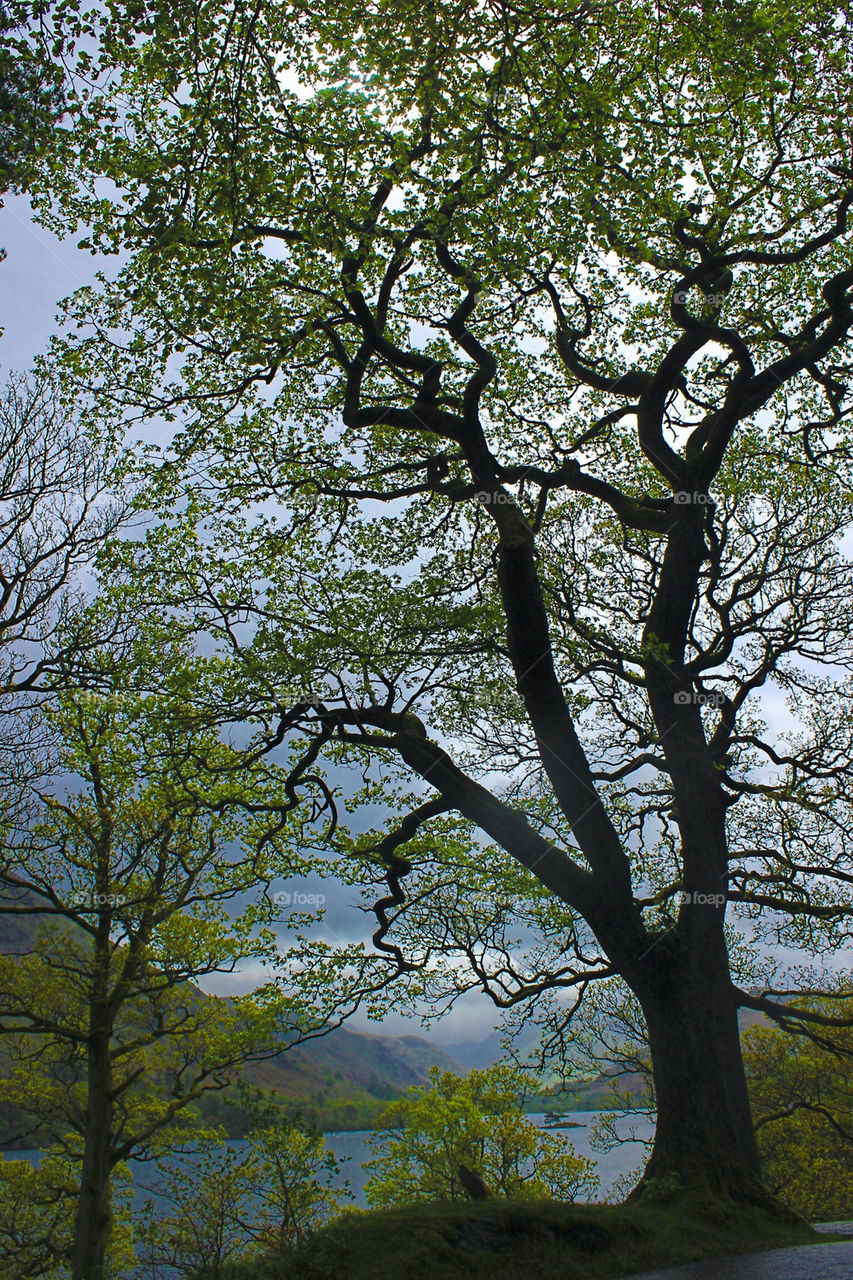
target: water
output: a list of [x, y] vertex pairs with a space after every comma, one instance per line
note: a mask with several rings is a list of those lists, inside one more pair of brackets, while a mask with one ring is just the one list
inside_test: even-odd
[[[639, 1171], [644, 1159], [644, 1150], [638, 1142], [620, 1145], [605, 1153], [593, 1151], [591, 1144], [592, 1126], [600, 1112], [570, 1112], [567, 1118], [581, 1127], [553, 1130], [566, 1136], [577, 1154], [595, 1160], [601, 1183], [596, 1199], [604, 1198], [618, 1178]], [[368, 1141], [373, 1131], [342, 1131], [325, 1133], [326, 1142], [340, 1163], [339, 1176], [331, 1182], [333, 1186], [341, 1187], [348, 1181], [355, 1205], [366, 1206], [364, 1188], [369, 1176], [361, 1164], [372, 1156]], [[161, 1198], [151, 1188], [157, 1177], [156, 1168], [149, 1162], [130, 1161], [134, 1187], [133, 1208], [139, 1211], [146, 1200], [153, 1200], [156, 1213]], [[623, 1117], [616, 1121], [617, 1131], [621, 1137], [628, 1137], [632, 1129], [638, 1138], [650, 1137], [654, 1128], [654, 1116], [644, 1113], [631, 1117]], [[40, 1163], [41, 1153], [37, 1151], [7, 1152], [5, 1159], [28, 1159]], [[528, 1118], [544, 1128], [545, 1114], [532, 1114]], [[237, 1149], [246, 1145], [243, 1140], [230, 1140]]]
[[[601, 1184], [595, 1198], [603, 1198], [618, 1179], [624, 1175], [640, 1171], [645, 1158], [644, 1148], [638, 1143], [626, 1143], [604, 1153], [593, 1151], [591, 1144], [591, 1128], [599, 1112], [570, 1112], [567, 1118], [582, 1128], [558, 1128], [553, 1131], [564, 1135], [572, 1145], [577, 1155], [595, 1160]], [[348, 1180], [357, 1205], [365, 1206], [364, 1190], [369, 1174], [361, 1166], [363, 1161], [370, 1159], [371, 1151], [368, 1141], [372, 1131], [325, 1133], [326, 1143], [342, 1163], [340, 1179], [333, 1185], [339, 1185]], [[640, 1139], [652, 1136], [654, 1129], [654, 1117], [645, 1113], [638, 1116], [620, 1118], [617, 1122], [617, 1131], [621, 1137], [628, 1137], [632, 1129]], [[541, 1127], [545, 1127], [545, 1114], [531, 1114], [528, 1118]]]
[[[570, 1112], [569, 1120], [582, 1127], [553, 1130], [566, 1136], [577, 1154], [595, 1161], [601, 1184], [595, 1198], [604, 1198], [615, 1182], [624, 1175], [640, 1171], [644, 1158], [644, 1151], [640, 1143], [626, 1143], [604, 1153], [593, 1150], [591, 1144], [592, 1126], [599, 1112]], [[326, 1143], [339, 1162], [339, 1174], [330, 1184], [342, 1188], [347, 1182], [355, 1204], [363, 1208], [366, 1204], [364, 1189], [370, 1175], [362, 1166], [372, 1155], [369, 1141], [373, 1130], [331, 1132], [324, 1134]], [[139, 1207], [147, 1199], [151, 1199], [157, 1209], [159, 1197], [148, 1188], [156, 1181], [156, 1170], [151, 1164], [131, 1161], [134, 1184], [134, 1207]], [[644, 1115], [622, 1118], [616, 1121], [619, 1135], [627, 1138], [633, 1129], [639, 1139], [651, 1136], [654, 1128], [653, 1116]], [[528, 1117], [541, 1127], [545, 1127], [545, 1114], [533, 1114]], [[245, 1145], [244, 1140], [230, 1140], [238, 1150]]]

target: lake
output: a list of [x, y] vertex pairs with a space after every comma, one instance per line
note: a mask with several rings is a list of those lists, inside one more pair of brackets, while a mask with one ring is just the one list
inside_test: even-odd
[[[591, 1146], [591, 1126], [601, 1113], [595, 1112], [571, 1112], [567, 1117], [580, 1128], [556, 1128], [552, 1131], [565, 1135], [574, 1148], [576, 1154], [595, 1160], [601, 1183], [598, 1197], [603, 1198], [618, 1178], [641, 1168], [645, 1158], [644, 1148], [638, 1143], [627, 1143], [604, 1153], [594, 1151]], [[371, 1131], [326, 1133], [326, 1142], [342, 1162], [342, 1180], [348, 1180], [356, 1203], [362, 1207], [365, 1203], [363, 1190], [369, 1174], [360, 1165], [372, 1155], [368, 1143]], [[624, 1118], [617, 1121], [617, 1130], [620, 1136], [627, 1138], [633, 1129], [638, 1139], [650, 1137], [654, 1130], [654, 1117], [647, 1114]], [[545, 1126], [545, 1114], [532, 1114], [527, 1118], [551, 1131], [551, 1126]]]
[[[639, 1142], [628, 1142], [604, 1153], [593, 1151], [591, 1144], [591, 1129], [600, 1112], [570, 1112], [566, 1117], [580, 1128], [560, 1128], [553, 1130], [567, 1136], [577, 1154], [595, 1160], [601, 1183], [598, 1197], [602, 1199], [620, 1176], [640, 1170], [645, 1152]], [[340, 1177], [332, 1184], [340, 1186], [348, 1181], [356, 1204], [363, 1207], [365, 1203], [364, 1188], [368, 1175], [361, 1164], [371, 1156], [368, 1140], [373, 1131], [342, 1131], [325, 1134], [327, 1144], [341, 1163]], [[130, 1161], [134, 1182], [134, 1207], [139, 1209], [146, 1199], [152, 1199], [156, 1207], [159, 1198], [144, 1186], [153, 1182], [155, 1171], [151, 1164]], [[646, 1113], [617, 1119], [617, 1133], [626, 1139], [633, 1130], [639, 1139], [651, 1136], [654, 1128], [653, 1116]], [[40, 1152], [7, 1152], [5, 1159], [22, 1158], [39, 1161]], [[528, 1117], [542, 1127], [546, 1127], [544, 1114], [533, 1114]], [[244, 1142], [234, 1139], [233, 1144], [239, 1148]]]

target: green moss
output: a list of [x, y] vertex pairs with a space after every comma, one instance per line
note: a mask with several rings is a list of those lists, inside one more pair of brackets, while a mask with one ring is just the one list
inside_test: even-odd
[[600, 1206], [504, 1201], [477, 1203], [441, 1203], [378, 1211], [353, 1211], [336, 1220], [293, 1254], [270, 1262], [235, 1265], [225, 1273], [227, 1280], [394, 1280], [405, 1274], [407, 1280], [601, 1280], [676, 1263], [760, 1249], [816, 1242], [817, 1236], [807, 1225], [773, 1223], [757, 1212], [726, 1223], [725, 1228], [706, 1218], [687, 1219], [684, 1213], [638, 1205]]

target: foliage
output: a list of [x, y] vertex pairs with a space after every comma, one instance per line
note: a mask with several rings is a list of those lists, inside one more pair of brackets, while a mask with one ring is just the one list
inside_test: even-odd
[[[395, 913], [393, 931], [415, 965], [429, 948], [431, 989], [454, 989], [465, 956], [471, 983], [526, 1011], [551, 984], [610, 977], [611, 965], [558, 962], [567, 936], [586, 955], [595, 905], [575, 869], [611, 850], [607, 892], [631, 879], [649, 937], [636, 949], [677, 947], [685, 855], [709, 893], [722, 876], [704, 865], [705, 834], [690, 819], [712, 807], [732, 865], [734, 902], [758, 918], [767, 904], [754, 858], [774, 858], [774, 839], [826, 846], [833, 901], [845, 913], [845, 824], [828, 824], [819, 791], [847, 806], [846, 775], [830, 778], [816, 757], [847, 723], [847, 685], [805, 673], [798, 658], [848, 663], [849, 565], [832, 547], [846, 529], [846, 313], [821, 292], [845, 287], [848, 140], [843, 112], [851, 73], [838, 5], [812, 6], [805, 27], [781, 3], [714, 11], [562, 5], [560, 22], [533, 4], [507, 29], [491, 7], [469, 0], [454, 18], [444, 6], [390, 13], [338, 4], [322, 15], [283, 4], [224, 11], [216, 2], [132, 20], [117, 10], [103, 56], [104, 84], [66, 130], [43, 175], [42, 213], [58, 227], [82, 219], [94, 248], [131, 254], [117, 278], [68, 302], [73, 325], [56, 357], [101, 413], [161, 411], [179, 425], [150, 497], [165, 521], [137, 561], [156, 595], [195, 601], [196, 622], [230, 660], [262, 737], [283, 713], [289, 741], [374, 773], [394, 807], [430, 826], [411, 863], [408, 909]], [[787, 695], [808, 777], [800, 781], [758, 707], [762, 687]], [[535, 599], [510, 601], [508, 568], [497, 581], [491, 565], [536, 539]], [[457, 823], [411, 804], [411, 773], [426, 778], [464, 819]], [[700, 539], [703, 553], [677, 591], [694, 606], [669, 609], [676, 551]], [[514, 619], [534, 617], [544, 648], [525, 666]], [[437, 769], [437, 748], [451, 743], [465, 778]], [[831, 945], [837, 915], [822, 908], [809, 924]], [[477, 905], [476, 920], [453, 899], [454, 880]], [[659, 623], [678, 614], [682, 635], [664, 640]], [[119, 184], [122, 201], [102, 197], [97, 177]], [[786, 936], [810, 945], [794, 912]], [[238, 622], [252, 621], [243, 662]], [[283, 697], [288, 681], [313, 698]], [[474, 784], [496, 779], [491, 801]]]
[[[62, 1149], [55, 1147], [42, 1152], [38, 1165], [28, 1158], [0, 1160], [0, 1277], [4, 1280], [66, 1280], [74, 1228], [74, 1216], [79, 1186], [79, 1161], [71, 1159]], [[130, 1217], [130, 1188], [128, 1171], [120, 1167], [116, 1171], [116, 1200], [114, 1220], [107, 1253], [108, 1274], [120, 1275], [133, 1261], [133, 1233]]]
[[[853, 1038], [849, 1029], [832, 1029], [813, 1037], [788, 1033], [776, 1027], [753, 1027], [744, 1035], [744, 1054], [763, 1167], [768, 1185], [785, 1202], [809, 1221], [848, 1220], [853, 1212]], [[809, 1008], [828, 1017], [845, 1016], [846, 1001], [819, 999], [806, 1001]]]
[[138, 1244], [142, 1274], [152, 1280], [175, 1274], [217, 1280], [228, 1261], [280, 1256], [303, 1241], [338, 1211], [343, 1192], [330, 1189], [329, 1180], [338, 1167], [321, 1134], [279, 1124], [254, 1132], [246, 1144], [226, 1144], [222, 1130], [197, 1134], [192, 1148], [161, 1166], [158, 1179], [151, 1188], [169, 1205], [169, 1213], [155, 1213], [153, 1202], [148, 1203]]
[[[206, 0], [134, 11], [110, 8], [99, 53], [81, 69], [88, 88], [32, 180], [41, 219], [103, 254], [123, 254], [118, 270], [65, 302], [66, 329], [50, 356], [99, 428], [122, 435], [132, 417], [172, 424], [168, 443], [139, 450], [152, 528], [113, 554], [155, 608], [188, 611], [187, 623], [228, 675], [223, 722], [249, 724], [253, 750], [289, 752], [292, 789], [318, 806], [343, 879], [361, 885], [377, 919], [371, 957], [328, 953], [316, 981], [343, 974], [375, 1013], [391, 998], [438, 1007], [477, 987], [518, 1018], [540, 1019], [552, 1046], [568, 1036], [575, 1007], [594, 985], [621, 976], [638, 1000], [650, 1030], [659, 1118], [652, 1180], [751, 1203], [763, 1196], [738, 1043], [737, 1006], [778, 1013], [788, 976], [760, 989], [737, 955], [737, 933], [814, 957], [845, 942], [851, 910], [853, 748], [850, 377], [853, 46], [847, 0], [815, 0], [803, 14], [779, 0], [712, 5], [640, 3], [332, 3], [316, 10], [284, 0], [257, 7]], [[345, 766], [362, 781], [347, 824], [332, 778]]]
[[501, 1066], [459, 1077], [432, 1067], [430, 1088], [410, 1090], [406, 1096], [393, 1102], [380, 1117], [381, 1128], [370, 1141], [377, 1154], [365, 1167], [374, 1171], [365, 1189], [369, 1204], [382, 1207], [425, 1200], [454, 1200], [467, 1198], [464, 1169], [478, 1175], [490, 1195], [501, 1197], [553, 1198], [571, 1202], [580, 1194], [589, 1195], [599, 1184], [591, 1162], [575, 1155], [570, 1143], [561, 1135], [545, 1133], [522, 1114], [519, 1101], [528, 1083], [523, 1073]]
[[77, 1189], [76, 1170], [60, 1155], [49, 1153], [37, 1168], [29, 1159], [3, 1159], [0, 1163], [0, 1275], [6, 1280], [15, 1280], [19, 1276], [43, 1277], [47, 1280], [63, 1280], [73, 1232], [74, 1209]]
[[279, 1126], [258, 1131], [252, 1138], [253, 1161], [250, 1173], [250, 1186], [256, 1198], [257, 1207], [253, 1213], [250, 1231], [254, 1241], [267, 1253], [282, 1251], [301, 1243], [339, 1210], [340, 1203], [348, 1193], [328, 1187], [329, 1179], [339, 1171], [335, 1157], [326, 1147], [322, 1134], [291, 1126], [286, 1128]]
[[64, 107], [63, 76], [59, 56], [62, 46], [50, 37], [48, 15], [50, 3], [37, 5], [17, 0], [5, 0], [0, 9], [0, 195], [10, 188], [14, 190], [26, 187], [29, 164], [40, 146], [48, 145], [52, 128], [57, 122]]
[[171, 1156], [155, 1191], [172, 1209], [168, 1214], [155, 1216], [152, 1201], [145, 1204], [138, 1239], [138, 1252], [143, 1273], [155, 1279], [170, 1275], [203, 1276], [207, 1280], [217, 1280], [223, 1263], [230, 1258], [239, 1256], [245, 1245], [242, 1223], [245, 1214], [250, 1211], [241, 1155], [237, 1148], [225, 1142], [224, 1132], [208, 1131], [196, 1134], [192, 1149], [183, 1156]]

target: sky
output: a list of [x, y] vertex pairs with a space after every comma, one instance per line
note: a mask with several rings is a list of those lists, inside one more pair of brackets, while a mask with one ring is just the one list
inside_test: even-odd
[[50, 336], [57, 330], [55, 319], [58, 302], [78, 287], [91, 281], [97, 265], [91, 254], [77, 249], [73, 241], [62, 241], [32, 221], [28, 201], [22, 197], [9, 196], [0, 210], [0, 244], [6, 252], [6, 258], [0, 265], [0, 363], [4, 376], [13, 370], [22, 371], [30, 367], [34, 357], [45, 349]]

